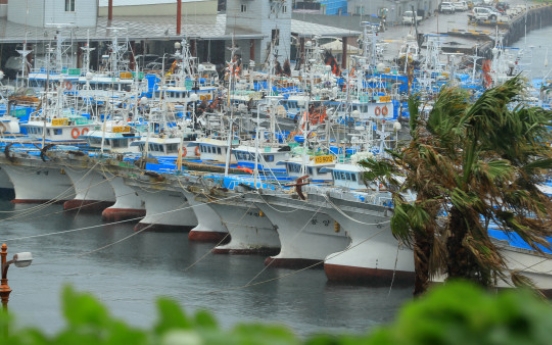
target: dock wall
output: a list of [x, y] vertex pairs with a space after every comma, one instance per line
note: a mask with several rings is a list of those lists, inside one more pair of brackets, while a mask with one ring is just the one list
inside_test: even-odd
[[540, 29], [552, 25], [552, 5], [534, 5], [528, 9], [527, 13], [522, 14], [512, 19], [503, 38], [503, 44], [507, 46], [511, 45], [518, 41], [531, 31]]

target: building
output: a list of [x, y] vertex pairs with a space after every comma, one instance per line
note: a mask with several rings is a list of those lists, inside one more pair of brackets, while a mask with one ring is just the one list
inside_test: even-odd
[[45, 53], [46, 46], [54, 43], [61, 33], [65, 37], [66, 53], [75, 57], [78, 66], [81, 62], [81, 47], [89, 42], [95, 49], [91, 58], [92, 68], [97, 67], [102, 55], [109, 50], [110, 43], [116, 36], [120, 41], [127, 42], [134, 55], [153, 53], [160, 55], [174, 53], [174, 43], [185, 37], [190, 41], [192, 52], [200, 61], [224, 64], [230, 60], [231, 51], [227, 48], [235, 44], [244, 62], [255, 61], [257, 66], [261, 66], [273, 55], [281, 62], [295, 58], [294, 49], [302, 49], [304, 42], [312, 37], [341, 37], [346, 41], [350, 37], [358, 37], [359, 31], [336, 28], [291, 19], [291, 0], [269, 0], [265, 1], [243, 0], [228, 0], [225, 13], [219, 13], [217, 0], [31, 0], [21, 1], [11, 0], [5, 3], [0, 0], [0, 42], [2, 46], [0, 63], [2, 67], [9, 56], [17, 55], [16, 49], [32, 49], [29, 59]]

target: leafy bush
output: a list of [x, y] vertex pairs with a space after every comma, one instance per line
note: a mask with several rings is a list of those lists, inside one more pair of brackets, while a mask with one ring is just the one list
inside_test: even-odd
[[199, 311], [192, 315], [186, 315], [176, 302], [165, 298], [160, 298], [157, 303], [159, 319], [151, 330], [138, 329], [112, 317], [106, 308], [90, 294], [77, 292], [70, 287], [66, 287], [63, 292], [63, 312], [68, 325], [56, 335], [48, 336], [37, 328], [15, 328], [12, 314], [0, 312], [0, 330], [10, 326], [10, 332], [0, 333], [0, 344], [21, 345], [40, 345], [44, 344], [67, 345], [87, 345], [94, 344], [117, 345], [127, 344], [138, 345], [251, 345], [255, 344], [280, 345], [354, 345], [362, 344], [369, 345], [445, 345], [550, 344], [552, 337], [552, 309], [547, 302], [525, 290], [510, 290], [495, 294], [488, 293], [470, 284], [458, 282], [435, 288], [424, 297], [407, 303], [403, 308], [394, 324], [381, 327], [369, 334], [347, 335], [316, 334], [302, 340], [285, 326], [255, 323], [239, 324], [229, 330], [223, 330], [209, 312]]

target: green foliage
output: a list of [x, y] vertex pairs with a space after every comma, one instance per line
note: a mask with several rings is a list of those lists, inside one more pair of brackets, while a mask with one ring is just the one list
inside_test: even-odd
[[448, 283], [445, 288], [435, 289], [425, 298], [410, 303], [404, 307], [397, 321], [393, 327], [383, 328], [372, 334], [372, 339], [378, 339], [371, 344], [387, 344], [422, 345], [428, 344], [457, 345], [464, 344], [477, 345], [498, 344], [502, 345], [533, 344], [549, 344], [552, 331], [552, 310], [549, 304], [537, 298], [528, 290], [514, 290], [504, 291], [496, 295], [484, 293], [473, 285], [462, 282]]
[[194, 315], [186, 314], [176, 302], [165, 298], [160, 298], [157, 302], [159, 318], [151, 330], [136, 329], [112, 317], [106, 308], [89, 294], [79, 293], [68, 287], [63, 291], [63, 310], [68, 326], [55, 335], [49, 337], [36, 328], [15, 328], [12, 314], [0, 313], [0, 325], [4, 331], [7, 324], [11, 331], [0, 333], [0, 344], [21, 345], [63, 345], [67, 344], [98, 345], [146, 344], [151, 345], [289, 345], [453, 345], [488, 345], [549, 344], [552, 337], [552, 309], [548, 302], [534, 295], [528, 290], [511, 290], [494, 293], [485, 292], [474, 285], [459, 281], [436, 287], [424, 296], [406, 304], [393, 324], [381, 327], [368, 334], [349, 335], [337, 334], [314, 334], [302, 340], [287, 327], [283, 325], [255, 323], [239, 324], [229, 330], [222, 330], [209, 312], [199, 311]]

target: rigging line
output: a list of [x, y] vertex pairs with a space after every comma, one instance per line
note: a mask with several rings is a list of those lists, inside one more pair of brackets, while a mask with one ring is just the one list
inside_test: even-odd
[[[522, 264], [519, 260], [516, 260], [512, 257], [508, 255], [504, 255], [511, 261], [514, 261], [518, 263], [520, 265], [524, 267], [524, 270], [526, 270], [545, 262], [551, 259], [549, 258], [544, 257], [542, 260], [538, 261], [535, 263], [530, 265], [526, 265]], [[500, 246], [497, 247], [500, 249], [507, 249], [507, 248]], [[545, 272], [548, 273], [552, 271], [552, 269], [547, 271]]]
[[[62, 210], [51, 213], [46, 215], [42, 215], [41, 217], [47, 217], [65, 212], [66, 211], [70, 211], [74, 209], [62, 209]], [[17, 217], [15, 216], [10, 217], [5, 219], [1, 219], [0, 222], [1, 223], [5, 221], [10, 221], [15, 220], [20, 218], [20, 216], [25, 216], [25, 214], [21, 215], [18, 214]], [[118, 197], [123, 197], [128, 195], [132, 195], [136, 192], [133, 191], [131, 192], [115, 196]], [[88, 205], [93, 205], [99, 202], [106, 201], [108, 200], [99, 200], [95, 202]], [[31, 212], [27, 213], [30, 214]], [[35, 213], [39, 211], [34, 212]]]
[[[285, 275], [278, 277], [259, 282], [248, 285], [246, 285], [235, 287], [231, 287], [226, 289], [214, 290], [205, 292], [208, 294], [215, 293], [219, 293], [227, 291], [238, 290], [267, 283], [285, 278], [299, 273], [303, 271], [314, 267], [326, 262], [326, 259], [320, 261], [301, 269], [297, 270]], [[354, 248], [363, 243], [368, 241], [377, 236], [386, 230], [380, 230], [380, 231], [358, 243], [353, 246], [351, 246], [340, 252], [334, 254], [331, 258], [336, 257]]]
[[[74, 257], [78, 258], [95, 253], [115, 245], [121, 243], [126, 240], [139, 234], [153, 226], [153, 224], [150, 224], [142, 229], [135, 231], [129, 235], [121, 239], [114, 242], [109, 243], [99, 248], [78, 254], [69, 255], [69, 257]], [[67, 257], [63, 257], [65, 258], [60, 258], [56, 260], [52, 260], [47, 262], [39, 263], [34, 264], [36, 265], [47, 265], [64, 260], [67, 260]]]
[[397, 270], [398, 261], [400, 245], [400, 242], [397, 242], [397, 248], [395, 261], [394, 265], [392, 278], [389, 289], [388, 293], [388, 297], [390, 296], [394, 282]]
[[190, 269], [195, 266], [204, 259], [204, 258], [213, 253], [212, 250], [222, 244], [230, 235], [229, 231], [215, 246], [204, 254], [198, 259], [183, 270], [186, 272]]
[[373, 223], [368, 223], [357, 220], [347, 214], [331, 201], [328, 196], [324, 194], [324, 196], [328, 202], [329, 203], [331, 204], [333, 208], [345, 217], [349, 219], [350, 220], [362, 225], [366, 225], [370, 226], [375, 225], [379, 225], [386, 224], [391, 222], [391, 220], [389, 220]]
[[[293, 209], [290, 211], [288, 211], [280, 210], [276, 208], [266, 201], [264, 198], [260, 197], [261, 200], [269, 207], [277, 212], [281, 213], [290, 214], [295, 212], [299, 210], [298, 208], [294, 209]], [[279, 194], [278, 194], [268, 194], [266, 195], [279, 196]]]
[[[26, 209], [25, 209], [18, 213], [10, 217], [0, 220], [0, 223], [6, 221], [14, 220], [35, 213], [44, 209], [52, 205], [58, 201], [58, 200], [53, 199], [41, 205], [40, 205]], [[88, 205], [91, 205], [96, 204], [103, 201], [108, 201], [106, 200], [99, 200], [92, 203]], [[95, 187], [104, 183], [103, 179], [102, 181], [96, 184]], [[17, 211], [6, 211], [6, 213], [14, 213]], [[59, 213], [59, 211], [51, 214], [50, 215], [55, 214]], [[69, 210], [74, 210], [77, 208], [73, 208]], [[45, 215], [45, 216], [49, 216], [49, 215]], [[108, 181], [110, 180], [105, 179]], [[88, 188], [87, 191], [89, 190]], [[85, 200], [84, 198], [83, 201]]]
[[89, 251], [75, 256], [77, 257], [81, 257], [83, 256], [92, 254], [100, 251], [115, 245], [123, 242], [130, 238], [135, 236], [152, 227], [154, 225], [153, 223], [149, 225], [138, 231], [134, 231], [129, 235], [121, 239], [114, 242], [108, 244], [104, 246], [91, 251]]
[[[294, 235], [291, 240], [293, 241], [298, 235], [302, 233], [312, 219], [317, 215], [321, 208], [321, 205], [316, 211], [312, 213], [311, 217], [307, 220], [301, 229], [296, 233]], [[268, 265], [264, 265], [266, 266], [252, 278], [246, 285], [247, 286], [253, 283], [257, 277], [258, 277], [270, 267], [274, 261], [275, 260], [271, 260]]]
[[[74, 232], [97, 228], [97, 227], [115, 225], [142, 219], [145, 217], [136, 217], [134, 218], [118, 221], [107, 223], [102, 223], [98, 225], [89, 226], [81, 228], [62, 231], [53, 233], [36, 235], [12, 239], [4, 240], [4, 242], [10, 242], [20, 240], [50, 236], [57, 235]], [[179, 208], [172, 210], [157, 213], [151, 216], [153, 217], [170, 213], [180, 211], [190, 207], [185, 207], [183, 208]]]
[[[62, 200], [60, 199], [65, 196], [65, 197], [76, 196], [76, 193], [70, 193], [73, 188], [74, 191], [74, 184], [72, 184], [71, 187], [69, 187], [64, 191], [59, 194], [54, 198], [47, 202], [43, 204], [51, 204]], [[80, 182], [83, 179], [89, 174], [91, 169], [78, 181], [76, 182]], [[98, 164], [97, 162], [92, 169]]]
[[222, 293], [222, 292], [238, 290], [244, 289], [260, 285], [279, 280], [295, 275], [304, 271], [312, 268], [324, 263], [324, 259], [301, 269], [295, 270], [287, 274], [277, 277], [258, 282], [247, 285], [240, 286], [234, 287], [230, 287], [225, 289], [213, 290], [205, 292], [207, 294]]

